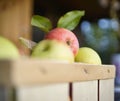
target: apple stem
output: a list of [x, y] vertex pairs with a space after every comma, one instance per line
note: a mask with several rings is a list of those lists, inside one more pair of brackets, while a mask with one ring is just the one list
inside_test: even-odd
[[70, 41], [65, 42], [68, 44], [66, 45], [70, 45]]

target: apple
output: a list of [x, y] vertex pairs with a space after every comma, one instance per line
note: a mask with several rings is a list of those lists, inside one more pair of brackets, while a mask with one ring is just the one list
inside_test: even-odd
[[14, 58], [18, 58], [20, 56], [19, 52], [17, 48], [11, 41], [4, 37], [0, 36], [0, 59], [5, 59]]
[[65, 44], [62, 42], [55, 40], [43, 39], [45, 40], [43, 40], [38, 43], [37, 44], [33, 49], [31, 55], [32, 58], [36, 57], [34, 58], [48, 59], [61, 61], [74, 62], [74, 55], [69, 46]]
[[96, 51], [91, 48], [87, 47], [83, 47], [79, 48], [79, 50], [77, 56], [76, 54], [75, 60], [76, 62], [80, 62], [92, 64], [98, 64], [98, 65], [102, 64], [101, 59], [99, 55]]
[[74, 56], [78, 53], [79, 47], [79, 43], [77, 38], [73, 32], [65, 28], [55, 28], [46, 34], [45, 35], [45, 39], [51, 39], [49, 40], [55, 39], [62, 42], [66, 43], [71, 49], [74, 55]]
[[82, 16], [84, 16], [85, 12], [86, 11], [77, 10], [73, 10], [71, 11], [70, 11], [66, 13], [58, 19], [57, 24], [56, 22], [56, 27], [55, 29], [52, 25], [52, 22], [50, 21], [51, 20], [43, 16], [38, 15], [34, 15], [31, 20], [31, 22], [32, 26], [36, 26], [37, 27], [46, 33], [45, 35], [45, 39], [51, 39], [49, 40], [53, 39], [58, 40], [67, 44], [71, 49], [75, 57], [79, 49], [79, 43], [77, 38], [73, 32], [71, 31], [74, 30], [79, 23]]

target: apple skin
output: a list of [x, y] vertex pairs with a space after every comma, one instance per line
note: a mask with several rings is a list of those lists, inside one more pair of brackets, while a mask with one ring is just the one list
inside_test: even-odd
[[73, 32], [67, 29], [63, 28], [55, 28], [49, 32], [45, 35], [45, 39], [55, 39], [63, 42], [68, 44], [70, 47], [74, 55], [74, 56], [78, 53], [79, 47], [79, 42], [77, 38]]
[[102, 63], [101, 59], [99, 55], [96, 51], [91, 48], [87, 47], [83, 47], [79, 48], [79, 49], [78, 53], [75, 58], [75, 62], [80, 62], [84, 63], [93, 64], [101, 65]]
[[18, 58], [20, 55], [18, 49], [11, 41], [4, 37], [0, 36], [0, 59], [12, 59], [10, 58], [14, 59], [12, 58]]
[[57, 61], [55, 60], [60, 61], [64, 61], [72, 63], [74, 62], [74, 55], [69, 46], [59, 41], [55, 40], [51, 40], [45, 39], [47, 40], [43, 40], [38, 43], [33, 49], [32, 54], [31, 52], [31, 57], [34, 58], [34, 57], [37, 58], [46, 59], [53, 60]]

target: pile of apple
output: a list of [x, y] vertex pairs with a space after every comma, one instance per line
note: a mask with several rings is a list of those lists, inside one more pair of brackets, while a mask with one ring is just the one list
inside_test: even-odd
[[[46, 59], [58, 61], [66, 61], [70, 63], [77, 62], [87, 63], [94, 64], [103, 64], [101, 63], [101, 59], [100, 57], [96, 51], [88, 47], [81, 47], [79, 46], [79, 42], [76, 36], [72, 31], [78, 25], [80, 20], [82, 16], [84, 16], [85, 11], [76, 10], [68, 12], [65, 14], [58, 20], [57, 27], [55, 28], [52, 27], [52, 24], [50, 20], [42, 16], [36, 15], [33, 16], [31, 22], [32, 25], [37, 27], [39, 28], [46, 33], [44, 39], [38, 43], [33, 47], [31, 52], [30, 57], [35, 58]], [[16, 58], [20, 57], [19, 51], [18, 50], [16, 46], [9, 40], [1, 36], [0, 37], [0, 59]]]
[[35, 14], [32, 18], [31, 24], [39, 28], [46, 33], [44, 39], [38, 43], [37, 44], [32, 50], [31, 57], [34, 58], [34, 57], [37, 58], [46, 59], [62, 61], [66, 61], [71, 63], [72, 62], [81, 62], [93, 64], [101, 64], [101, 61], [100, 57], [96, 51], [88, 47], [81, 47], [79, 46], [79, 42], [76, 36], [72, 31], [79, 23], [80, 20], [82, 16], [84, 16], [85, 11], [75, 10], [73, 11], [68, 12], [61, 17], [60, 18], [58, 21], [57, 26], [56, 28], [52, 28], [52, 24], [50, 20], [42, 16], [36, 15]]

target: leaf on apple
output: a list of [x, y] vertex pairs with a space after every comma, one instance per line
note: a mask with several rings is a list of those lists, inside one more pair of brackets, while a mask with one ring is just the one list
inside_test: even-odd
[[52, 28], [52, 24], [50, 20], [47, 18], [42, 16], [36, 15], [35, 14], [32, 18], [31, 23], [31, 25], [35, 26], [39, 28], [43, 31], [45, 32], [49, 32]]
[[61, 27], [71, 30], [76, 29], [74, 28], [78, 25], [81, 18], [81, 17], [85, 15], [85, 11], [76, 10], [68, 12], [61, 17], [60, 18], [58, 21], [57, 26], [57, 27]]

